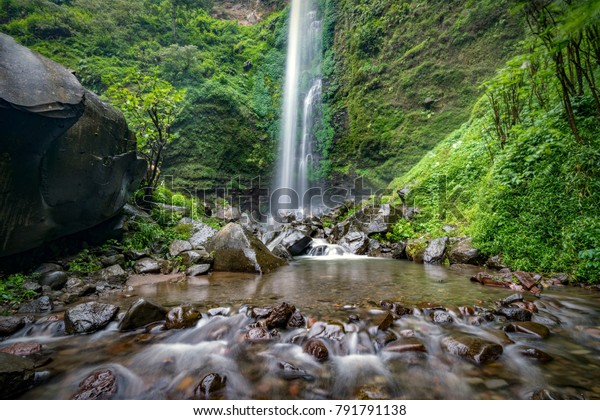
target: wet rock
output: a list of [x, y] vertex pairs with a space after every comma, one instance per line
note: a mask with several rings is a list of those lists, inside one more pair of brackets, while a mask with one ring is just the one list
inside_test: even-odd
[[[211, 238], [217, 234], [217, 229], [203, 223], [196, 221], [191, 221], [192, 227], [193, 225], [192, 235], [189, 241], [193, 248], [194, 249], [198, 249], [205, 246]], [[187, 220], [192, 220], [190, 219], [184, 219], [180, 222], [182, 223]]]
[[185, 251], [180, 254], [179, 255], [183, 264], [187, 267], [194, 265], [201, 264], [209, 264], [209, 265], [213, 262], [213, 258], [211, 256], [207, 251], [203, 250], [192, 250], [190, 251]]
[[151, 258], [143, 258], [135, 262], [134, 271], [138, 274], [142, 274], [161, 273], [161, 267], [159, 263], [155, 260]]
[[0, 316], [0, 337], [7, 336], [11, 335], [18, 331], [25, 326], [26, 322], [24, 317]]
[[540, 338], [547, 338], [550, 334], [550, 330], [544, 325], [534, 322], [514, 322], [504, 327], [504, 331], [509, 332], [516, 332], [525, 334]]
[[41, 313], [50, 312], [53, 308], [52, 302], [48, 296], [42, 296], [32, 301], [27, 302], [20, 306], [18, 312], [23, 313]]
[[460, 313], [463, 315], [470, 316], [475, 315], [475, 308], [471, 306], [461, 306], [458, 308]]
[[482, 262], [481, 259], [481, 255], [478, 249], [474, 248], [471, 242], [471, 238], [463, 238], [458, 242], [454, 245], [453, 245], [448, 254], [448, 258], [451, 264], [466, 264], [477, 265]]
[[6, 347], [0, 348], [0, 352], [22, 357], [30, 356], [42, 352], [42, 345], [38, 343], [30, 342], [18, 342]]
[[581, 400], [584, 399], [580, 396], [552, 391], [547, 389], [540, 389], [533, 392], [530, 399], [533, 400]]
[[519, 353], [525, 357], [530, 358], [528, 359], [533, 359], [541, 363], [547, 363], [553, 360], [553, 357], [547, 353], [535, 348], [524, 348], [519, 350]]
[[53, 290], [59, 290], [64, 287], [68, 280], [68, 276], [66, 272], [62, 271], [50, 271], [41, 275], [39, 282], [41, 286], [49, 286]]
[[203, 275], [208, 273], [211, 267], [210, 264], [197, 264], [190, 267], [186, 270], [186, 275], [189, 276], [196, 276]]
[[272, 254], [261, 241], [248, 231], [238, 224], [231, 223], [226, 226], [213, 237], [207, 245], [207, 250], [214, 254], [214, 259], [213, 270], [218, 271], [248, 272], [257, 273], [267, 273], [279, 267], [287, 264], [286, 261]]
[[194, 390], [194, 397], [201, 399], [213, 399], [220, 396], [220, 395], [226, 387], [227, 382], [227, 378], [225, 375], [221, 375], [217, 373], [210, 373], [203, 377], [198, 386]]
[[287, 250], [290, 255], [295, 256], [302, 255], [310, 246], [312, 242], [312, 238], [307, 233], [295, 228], [290, 227], [284, 230], [271, 241], [267, 244], [268, 249], [272, 251], [279, 246], [281, 246]]
[[373, 341], [377, 344], [376, 348], [380, 348], [385, 346], [390, 343], [394, 342], [398, 339], [398, 335], [394, 331], [390, 329], [384, 330], [377, 329]]
[[470, 278], [471, 282], [477, 282], [485, 286], [504, 288], [510, 288], [511, 282], [503, 280], [503, 279], [496, 277], [484, 272], [480, 272]]
[[197, 323], [202, 317], [201, 313], [190, 305], [183, 305], [174, 308], [170, 310], [167, 314], [165, 327], [170, 330], [173, 329], [178, 329], [189, 328], [194, 327]]
[[94, 372], [79, 384], [79, 390], [70, 398], [73, 400], [108, 400], [113, 398], [117, 394], [118, 388], [117, 378], [113, 371], [106, 369], [105, 369]]
[[219, 316], [226, 316], [229, 314], [230, 310], [230, 308], [220, 307], [218, 308], [212, 308], [207, 311], [207, 312], [210, 317]]
[[239, 221], [241, 217], [241, 213], [239, 209], [228, 204], [223, 205], [219, 204], [216, 209], [214, 217], [224, 220], [227, 222], [235, 222]]
[[526, 289], [529, 290], [536, 286], [536, 282], [533, 278], [530, 273], [525, 272], [521, 271], [516, 271], [512, 273], [513, 277]]
[[519, 293], [517, 293], [509, 296], [505, 298], [500, 301], [501, 304], [506, 306], [516, 302], [522, 302], [524, 299], [523, 295]]
[[405, 315], [409, 315], [413, 314], [413, 309], [404, 306], [400, 303], [396, 302], [389, 302], [384, 300], [380, 302], [380, 306], [388, 310], [394, 314], [399, 317], [401, 317]]
[[283, 361], [277, 363], [279, 377], [280, 376], [283, 378], [288, 380], [299, 379], [303, 379], [309, 381], [315, 380], [314, 376], [309, 374], [304, 370], [290, 363]]
[[180, 254], [185, 251], [189, 251], [193, 249], [192, 245], [189, 241], [181, 240], [175, 240], [170, 244], [169, 249], [169, 254], [172, 258]]
[[329, 356], [329, 352], [325, 344], [319, 339], [309, 339], [303, 346], [303, 351], [308, 354], [314, 357], [318, 362], [324, 362], [328, 360]]
[[165, 308], [155, 303], [143, 298], [140, 298], [131, 305], [120, 322], [118, 327], [120, 331], [124, 331], [131, 330], [143, 327], [154, 322], [163, 320], [167, 312]]
[[146, 250], [127, 250], [125, 253], [128, 259], [135, 261], [145, 257], [148, 257], [148, 251]]
[[253, 318], [259, 319], [260, 318], [264, 318], [268, 317], [272, 310], [273, 309], [269, 307], [267, 308], [261, 308], [255, 307], [257, 308], [252, 308], [249, 312], [249, 316]]
[[488, 268], [499, 270], [506, 268], [506, 266], [503, 261], [502, 257], [498, 255], [494, 256], [492, 256], [488, 258], [485, 264]]
[[271, 250], [274, 255], [287, 261], [291, 261], [293, 260], [293, 256], [292, 255], [282, 244], [278, 244]]
[[303, 328], [306, 324], [304, 317], [300, 311], [296, 310], [289, 319], [287, 323], [287, 328]]
[[442, 238], [437, 238], [431, 241], [424, 251], [423, 258], [423, 262], [429, 264], [441, 264], [445, 256], [447, 246], [449, 238], [447, 237], [440, 237]]
[[124, 271], [120, 265], [114, 265], [109, 267], [102, 269], [94, 273], [92, 277], [94, 281], [99, 282], [105, 282], [110, 285], [119, 286], [123, 285], [127, 280], [128, 276], [126, 272]]
[[49, 272], [54, 271], [63, 271], [63, 267], [61, 265], [54, 263], [43, 263], [34, 270], [34, 273], [37, 273], [38, 275], [42, 275]]
[[100, 261], [103, 266], [103, 267], [107, 267], [115, 265], [124, 265], [126, 261], [124, 255], [122, 254], [114, 254], [116, 255], [105, 256], [100, 259]]
[[95, 332], [107, 326], [116, 315], [119, 308], [113, 305], [94, 302], [88, 302], [76, 306], [66, 311], [64, 319], [65, 329], [68, 334], [82, 334]]
[[0, 399], [10, 399], [19, 395], [33, 385], [35, 372], [34, 373], [35, 366], [34, 362], [28, 359], [3, 352], [0, 352]]
[[533, 314], [538, 312], [537, 306], [532, 302], [528, 302], [525, 301], [521, 302], [516, 302], [512, 304], [512, 306], [525, 310]]
[[289, 319], [290, 319], [296, 310], [295, 306], [284, 302], [277, 306], [273, 307], [271, 312], [266, 320], [265, 324], [269, 328], [285, 328]]
[[252, 328], [245, 334], [244, 341], [249, 342], [256, 342], [269, 341], [274, 338], [270, 331], [264, 327], [256, 327]]
[[453, 355], [461, 357], [479, 364], [483, 364], [492, 362], [498, 359], [503, 354], [503, 348], [501, 345], [482, 339], [478, 337], [465, 334], [454, 334], [451, 336], [446, 337], [441, 340], [442, 348], [447, 352]]
[[23, 283], [22, 287], [24, 290], [28, 290], [36, 293], [37, 294], [42, 292], [43, 290], [43, 286], [38, 283], [34, 281], [27, 281]]
[[426, 348], [423, 342], [416, 338], [403, 338], [389, 344], [382, 349], [384, 351], [399, 353], [412, 352], [427, 352]]
[[453, 323], [453, 319], [451, 315], [444, 311], [438, 310], [437, 310], [430, 314], [430, 315], [434, 323], [439, 324], [448, 324]]
[[510, 320], [523, 321], [530, 321], [532, 317], [532, 313], [528, 310], [516, 307], [502, 307], [497, 309], [496, 313], [505, 317]]
[[379, 318], [375, 320], [375, 322], [378, 326], [378, 330], [383, 331], [387, 330], [393, 323], [394, 322], [394, 318], [390, 312], [385, 312], [387, 313], [382, 314]]

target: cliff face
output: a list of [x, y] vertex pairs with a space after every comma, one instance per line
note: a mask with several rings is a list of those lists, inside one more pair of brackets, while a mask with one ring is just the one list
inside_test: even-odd
[[84, 89], [66, 68], [16, 43], [11, 37], [0, 34], [0, 125], [2, 132], [0, 143], [0, 256], [10, 255], [37, 247], [48, 241], [93, 227], [114, 216], [126, 202], [129, 196], [138, 185], [145, 170], [145, 163], [136, 156], [136, 144], [121, 113], [103, 102], [94, 94]]

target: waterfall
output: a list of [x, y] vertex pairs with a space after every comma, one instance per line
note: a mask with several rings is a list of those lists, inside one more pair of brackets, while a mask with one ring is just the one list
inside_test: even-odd
[[289, 189], [285, 195], [292, 199], [288, 203], [296, 203], [290, 195], [296, 194], [298, 205], [291, 209], [303, 214], [309, 207], [310, 203], [303, 201], [304, 196], [310, 187], [309, 182], [310, 173], [315, 164], [313, 145], [315, 119], [320, 108], [322, 80], [320, 74], [322, 49], [321, 32], [321, 23], [317, 9], [316, 0], [292, 0], [289, 27], [284, 96], [277, 168], [277, 177], [274, 183], [275, 189]]

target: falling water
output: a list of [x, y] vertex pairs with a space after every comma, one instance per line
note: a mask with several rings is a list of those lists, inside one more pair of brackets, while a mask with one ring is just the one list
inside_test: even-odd
[[[288, 40], [285, 86], [277, 177], [274, 183], [276, 188], [284, 188], [291, 189], [297, 193], [300, 203], [309, 187], [309, 176], [311, 168], [314, 164], [313, 141], [313, 131], [315, 120], [321, 101], [321, 89], [322, 83], [320, 75], [321, 53], [321, 23], [318, 16], [315, 0], [292, 0]], [[301, 212], [309, 203], [303, 203], [298, 208]]]

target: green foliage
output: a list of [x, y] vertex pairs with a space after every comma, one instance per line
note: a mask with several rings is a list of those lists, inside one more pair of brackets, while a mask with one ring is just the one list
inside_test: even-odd
[[393, 227], [391, 232], [386, 233], [386, 239], [391, 242], [400, 242], [415, 237], [415, 232], [413, 226], [410, 222], [405, 219], [400, 219]]
[[139, 221], [132, 226], [132, 230], [126, 234], [123, 242], [125, 249], [141, 251], [153, 250], [155, 252], [166, 252], [170, 243], [177, 239], [189, 239], [191, 232], [188, 228], [177, 226], [173, 226], [170, 220], [163, 225], [157, 223], [146, 221]]
[[69, 271], [81, 273], [91, 273], [95, 271], [100, 270], [102, 266], [97, 256], [93, 254], [90, 250], [84, 249], [78, 254], [76, 258], [71, 261], [68, 266]]
[[23, 285], [28, 279], [22, 274], [13, 274], [5, 278], [0, 280], [0, 304], [16, 305], [22, 302], [30, 299], [36, 295], [36, 292], [24, 288]]

